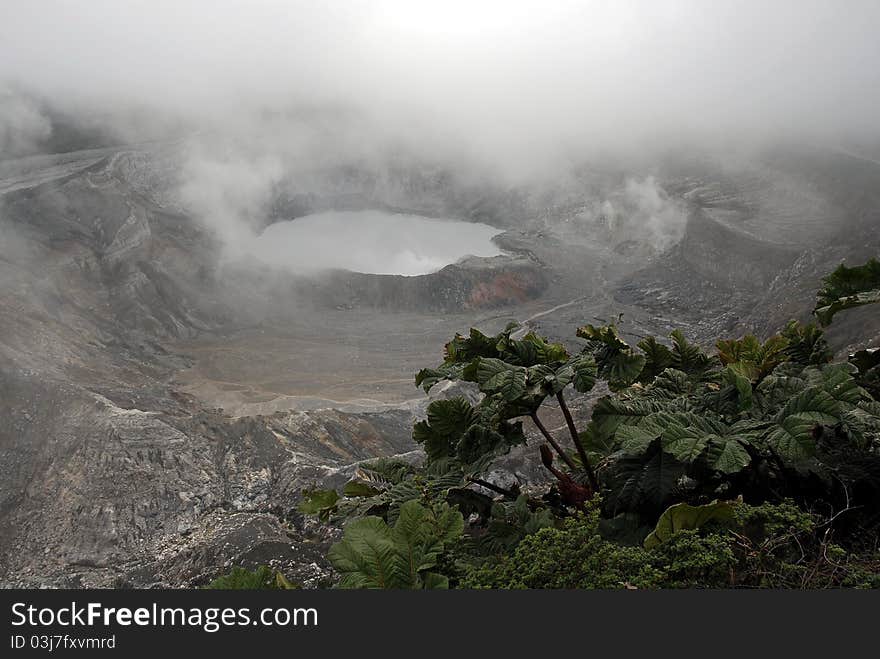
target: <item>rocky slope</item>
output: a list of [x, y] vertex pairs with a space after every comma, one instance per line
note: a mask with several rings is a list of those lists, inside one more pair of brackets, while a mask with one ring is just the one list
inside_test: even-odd
[[[424, 277], [371, 276], [340, 272], [306, 280], [246, 264], [224, 262], [219, 236], [194, 218], [179, 195], [180, 152], [175, 144], [89, 150], [0, 161], [0, 584], [35, 586], [186, 586], [203, 584], [232, 565], [273, 564], [307, 585], [318, 585], [328, 572], [322, 552], [335, 533], [295, 514], [295, 502], [303, 486], [340, 483], [358, 461], [382, 455], [412, 455], [411, 425], [428, 403], [412, 386], [412, 372], [439, 359], [444, 340], [473, 324], [493, 332], [514, 319], [571, 344], [575, 326], [624, 316], [623, 331], [631, 338], [683, 326], [697, 339], [749, 329], [764, 334], [808, 313], [818, 278], [841, 259], [858, 260], [878, 251], [880, 167], [839, 153], [779, 154], [739, 167], [675, 161], [640, 174], [584, 169], [549, 187], [517, 188], [468, 181], [442, 169], [398, 161], [375, 171], [352, 166], [297, 179], [276, 190], [263, 223], [331, 208], [380, 208], [472, 219], [509, 229], [499, 238], [505, 257], [466, 260]], [[836, 348], [880, 329], [876, 316], [855, 313], [835, 331]], [[525, 480], [537, 476], [529, 461], [518, 453], [509, 459]], [[585, 399], [575, 406], [582, 415], [590, 406]]]

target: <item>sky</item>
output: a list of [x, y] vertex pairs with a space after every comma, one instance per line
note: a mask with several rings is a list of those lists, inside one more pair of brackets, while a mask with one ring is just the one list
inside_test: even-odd
[[478, 157], [507, 164], [584, 149], [632, 146], [647, 142], [794, 138], [811, 139], [880, 132], [880, 3], [875, 0], [554, 0], [335, 1], [267, 0], [132, 0], [120, 1], [4, 0], [0, 37], [0, 148], [46, 128], [43, 121], [28, 114], [28, 103], [1, 89], [25, 90], [60, 107], [94, 116], [135, 133], [149, 123], [176, 122], [229, 134], [265, 124], [267, 113], [306, 113], [332, 134], [352, 116], [374, 138], [403, 140], [426, 149], [460, 149]]

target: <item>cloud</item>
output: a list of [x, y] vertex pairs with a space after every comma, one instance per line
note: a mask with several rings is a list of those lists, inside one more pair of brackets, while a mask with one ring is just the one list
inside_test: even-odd
[[0, 81], [0, 158], [24, 155], [34, 153], [51, 134], [52, 130], [51, 122], [41, 111], [37, 104], [27, 96], [10, 87], [4, 87]]
[[657, 183], [653, 176], [649, 176], [642, 180], [628, 179], [625, 185], [624, 196], [625, 222], [636, 237], [655, 246], [660, 251], [667, 249], [679, 241], [684, 234], [687, 217], [687, 209], [683, 203], [668, 196]]
[[620, 147], [648, 140], [737, 139], [744, 136], [825, 136], [842, 132], [877, 131], [880, 112], [880, 4], [874, 1], [801, 0], [772, 2], [719, 0], [637, 1], [449, 1], [389, 0], [314, 3], [294, 0], [77, 2], [36, 0], [6, 8], [0, 28], [0, 79], [14, 79], [59, 102], [90, 107], [148, 107], [204, 125], [250, 121], [265, 109], [303, 106], [353, 108], [397, 138], [424, 143], [425, 149], [455, 141], [458, 147], [499, 163], [517, 164], [579, 149]]
[[[770, 3], [760, 0], [554, 0], [361, 0], [316, 2], [303, 0], [94, 0], [85, 4], [59, 0], [33, 0], [5, 7], [0, 27], [0, 85], [25, 90], [42, 104], [129, 141], [188, 135], [179, 169], [181, 203], [218, 230], [232, 253], [255, 233], [278, 185], [307, 190], [310, 179], [345, 163], [374, 164], [373, 172], [401, 153], [464, 177], [490, 172], [497, 180], [513, 182], [559, 180], [570, 164], [611, 154], [694, 147], [729, 149], [776, 140], [811, 142], [880, 139], [880, 2], [868, 0], [780, 0]], [[654, 244], [665, 245], [679, 234], [683, 215], [650, 180], [630, 182], [624, 192], [630, 200], [609, 199], [609, 216], [621, 206], [642, 219], [640, 226]], [[51, 130], [36, 103], [7, 95], [0, 97], [0, 145], [5, 155], [26, 152]]]
[[280, 180], [283, 171], [279, 159], [271, 153], [257, 153], [245, 154], [238, 150], [229, 150], [225, 152], [207, 151], [203, 143], [189, 144], [182, 167], [182, 176], [179, 187], [180, 200], [184, 207], [215, 229], [233, 258], [241, 255], [239, 251], [243, 244], [250, 240], [259, 227], [259, 220], [266, 215], [266, 205], [270, 199], [273, 186]]

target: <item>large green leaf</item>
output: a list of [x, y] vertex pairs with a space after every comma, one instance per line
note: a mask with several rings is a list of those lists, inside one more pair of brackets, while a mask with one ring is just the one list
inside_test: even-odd
[[644, 356], [633, 351], [627, 343], [620, 339], [616, 326], [612, 325], [601, 327], [587, 325], [576, 330], [579, 337], [588, 339], [587, 351], [593, 353], [598, 369], [598, 374], [609, 382], [609, 386], [613, 391], [625, 388], [637, 381], [647, 360]]
[[752, 381], [758, 380], [757, 373], [757, 368], [753, 373], [749, 371], [745, 371], [743, 367], [749, 363], [737, 362], [727, 366], [721, 374], [722, 381], [735, 389], [737, 393], [738, 411], [742, 411], [751, 408], [753, 403], [753, 392]]
[[620, 450], [633, 455], [643, 453], [655, 439], [662, 438], [662, 447], [671, 455], [684, 462], [694, 461], [705, 447], [705, 438], [722, 430], [722, 426], [690, 413], [661, 411], [648, 414], [639, 418], [632, 422], [622, 424], [617, 427], [615, 436]]
[[820, 387], [813, 386], [806, 389], [790, 399], [778, 414], [777, 422], [791, 415], [801, 413], [816, 413], [825, 417], [823, 423], [833, 424], [839, 416], [841, 411], [839, 403], [827, 391]]
[[685, 472], [683, 466], [673, 457], [662, 450], [659, 439], [654, 441], [643, 455], [624, 455], [615, 460], [610, 467], [611, 472], [607, 478], [608, 488], [605, 494], [609, 507], [613, 513], [659, 509], [667, 504], [676, 486], [678, 480]]
[[880, 302], [880, 263], [876, 259], [872, 259], [863, 265], [850, 268], [842, 264], [829, 275], [823, 279], [823, 285], [817, 295], [817, 301], [814, 312], [823, 326], [830, 324], [835, 314], [849, 308]]
[[302, 499], [298, 506], [298, 510], [303, 513], [317, 515], [326, 521], [336, 510], [339, 499], [339, 495], [335, 490], [329, 489], [306, 489], [302, 491]]
[[400, 508], [400, 512], [391, 534], [406, 567], [408, 583], [412, 585], [417, 583], [419, 579], [419, 572], [433, 568], [436, 564], [437, 557], [442, 550], [442, 542], [439, 538], [430, 536], [430, 529], [427, 523], [428, 510], [417, 501], [412, 500], [403, 504]]
[[617, 447], [617, 441], [614, 432], [603, 434], [599, 431], [596, 422], [590, 421], [583, 432], [579, 433], [579, 437], [590, 459], [602, 459], [615, 451]]
[[799, 394], [807, 388], [807, 382], [804, 378], [784, 375], [776, 375], [777, 369], [774, 373], [763, 380], [754, 390], [754, 397], [761, 412], [766, 415], [774, 414], [780, 409], [793, 397]]
[[343, 496], [350, 497], [371, 497], [379, 494], [381, 490], [368, 483], [356, 480], [348, 481], [343, 488]]
[[630, 346], [620, 338], [616, 327], [614, 324], [597, 327], [589, 323], [588, 325], [578, 328], [576, 332], [577, 336], [586, 339], [593, 344], [601, 344], [614, 351], [628, 350]]
[[497, 359], [481, 359], [478, 371], [478, 380], [482, 391], [489, 393], [499, 393], [507, 402], [515, 402], [525, 395], [527, 386], [527, 370], [523, 367], [511, 366]]
[[687, 341], [683, 333], [679, 330], [674, 330], [670, 335], [673, 343], [672, 354], [672, 367], [678, 370], [686, 373], [690, 376], [699, 378], [706, 372], [711, 365], [711, 359], [702, 351], [700, 347]]
[[854, 406], [860, 401], [868, 398], [867, 392], [860, 386], [855, 377], [858, 372], [857, 367], [850, 363], [841, 363], [837, 364], [829, 364], [818, 367], [810, 367], [804, 372], [810, 385], [820, 386], [837, 401], [847, 406]]
[[413, 428], [413, 439], [418, 443], [424, 445], [426, 453], [430, 459], [438, 459], [455, 455], [462, 437], [473, 424], [477, 418], [477, 414], [473, 406], [463, 396], [433, 401], [427, 408], [427, 420], [416, 423]]
[[[568, 353], [562, 344], [549, 342], [534, 332], [530, 332], [518, 340], [512, 338], [511, 333], [519, 326], [515, 323], [511, 323], [500, 333], [494, 336], [489, 336], [472, 327], [467, 337], [457, 334], [445, 347], [445, 365], [470, 363], [477, 359], [498, 358], [509, 364], [528, 367], [539, 364], [558, 364], [568, 359]], [[435, 374], [428, 372], [425, 376], [435, 376]], [[435, 370], [444, 371], [442, 366]], [[466, 372], [462, 377], [468, 379]]]
[[461, 513], [444, 503], [429, 508], [414, 500], [409, 500], [400, 505], [398, 515], [392, 528], [380, 517], [370, 516], [354, 519], [346, 525], [342, 540], [332, 546], [328, 553], [328, 558], [341, 577], [339, 586], [343, 588], [380, 588], [384, 589], [419, 588], [448, 588], [448, 580], [443, 576], [430, 571], [435, 568], [446, 544], [459, 538], [463, 530], [463, 519]]
[[447, 436], [457, 436], [464, 432], [474, 421], [475, 413], [473, 406], [463, 397], [456, 397], [452, 398], [433, 401], [427, 408], [427, 419], [432, 428], [437, 432]]
[[531, 366], [537, 364], [552, 364], [568, 360], [568, 354], [564, 346], [558, 343], [550, 343], [540, 336], [533, 332], [529, 332], [519, 340], [510, 340], [509, 349], [502, 354], [506, 360], [523, 366]]
[[433, 509], [428, 521], [432, 534], [444, 543], [449, 543], [454, 541], [460, 537], [464, 530], [464, 520], [462, 514], [456, 509], [445, 504], [441, 504]]
[[788, 341], [785, 352], [791, 361], [804, 365], [812, 365], [826, 363], [831, 360], [832, 354], [825, 339], [823, 330], [812, 323], [804, 325], [792, 319], [781, 333]]
[[497, 357], [499, 353], [498, 347], [506, 335], [509, 337], [512, 326], [499, 336], [491, 337], [484, 334], [475, 328], [471, 328], [468, 337], [457, 334], [445, 347], [445, 361], [450, 364], [454, 363], [469, 362], [478, 357]]
[[401, 482], [414, 473], [415, 468], [410, 462], [397, 458], [378, 458], [359, 465], [355, 473], [356, 479], [383, 487]]
[[612, 390], [616, 390], [628, 387], [638, 380], [646, 361], [645, 357], [630, 351], [624, 351], [616, 354], [608, 358], [605, 362], [602, 374], [608, 381], [609, 386]]
[[727, 437], [711, 436], [706, 453], [706, 463], [711, 469], [719, 471], [725, 474], [737, 474], [751, 463], [751, 456], [736, 437]]
[[686, 503], [675, 504], [666, 509], [658, 521], [654, 531], [649, 534], [644, 541], [644, 548], [650, 550], [669, 539], [676, 533], [682, 530], [696, 530], [710, 521], [728, 521], [734, 519], [734, 504], [726, 501], [715, 501], [708, 504], [697, 506], [692, 506]]
[[681, 371], [671, 368], [666, 368], [654, 378], [649, 390], [654, 397], [658, 397], [671, 398], [685, 395], [691, 392], [692, 386], [687, 374]]
[[364, 588], [391, 589], [412, 587], [406, 565], [392, 537], [390, 528], [381, 518], [371, 516], [353, 520], [346, 525], [342, 540], [332, 546], [328, 552], [328, 559], [341, 577], [339, 585], [343, 588]]
[[767, 434], [767, 442], [783, 459], [796, 461], [813, 456], [815, 452], [816, 441], [814, 435], [814, 429], [819, 425], [833, 425], [838, 422], [841, 412], [839, 403], [821, 387], [810, 387], [791, 399], [786, 404], [777, 414], [774, 425]]
[[721, 363], [731, 369], [739, 375], [756, 383], [767, 375], [778, 365], [787, 360], [788, 356], [785, 351], [788, 346], [788, 339], [780, 335], [772, 336], [762, 344], [754, 335], [746, 335], [740, 339], [718, 340], [716, 345]]
[[567, 362], [563, 368], [570, 368], [573, 373], [571, 381], [576, 391], [581, 393], [585, 393], [591, 390], [595, 384], [598, 373], [598, 367], [594, 357], [589, 354], [581, 353]]
[[666, 346], [658, 342], [655, 336], [648, 336], [638, 342], [637, 346], [644, 354], [646, 361], [643, 369], [638, 379], [645, 384], [650, 383], [660, 374], [673, 365], [673, 358], [672, 351]]
[[525, 440], [520, 423], [507, 420], [522, 415], [524, 411], [505, 402], [500, 394], [485, 397], [478, 406], [473, 406], [463, 397], [433, 401], [428, 407], [428, 419], [416, 423], [413, 428], [413, 439], [425, 447], [429, 466], [452, 459], [471, 473], [476, 473], [484, 468], [501, 452]]
[[814, 434], [814, 430], [817, 426], [829, 423], [836, 423], [837, 419], [818, 412], [805, 412], [790, 415], [778, 423], [769, 433], [767, 437], [768, 444], [785, 460], [798, 461], [815, 455], [816, 441]]
[[644, 417], [654, 412], [656, 408], [650, 401], [640, 400], [623, 400], [610, 396], [606, 396], [599, 399], [594, 407], [592, 415], [593, 430], [596, 440], [612, 436], [620, 425], [627, 424], [636, 424]]
[[665, 429], [661, 437], [661, 443], [664, 451], [668, 453], [684, 464], [695, 462], [705, 450], [711, 436], [704, 433], [694, 428], [673, 424]]
[[428, 368], [422, 369], [415, 375], [415, 385], [422, 388], [427, 393], [438, 383], [445, 380], [456, 380], [463, 377], [464, 364], [460, 363], [445, 364], [445, 363], [436, 368]]
[[636, 425], [623, 425], [618, 428], [615, 434], [616, 446], [626, 453], [633, 455], [638, 455], [644, 453], [654, 440], [658, 438], [662, 433], [665, 427], [658, 427], [652, 424], [638, 424]]
[[676, 486], [678, 479], [683, 475], [684, 470], [680, 462], [670, 457], [663, 451], [657, 451], [655, 455], [644, 464], [639, 485], [640, 491], [644, 500], [653, 506], [659, 506], [665, 504], [669, 499]]

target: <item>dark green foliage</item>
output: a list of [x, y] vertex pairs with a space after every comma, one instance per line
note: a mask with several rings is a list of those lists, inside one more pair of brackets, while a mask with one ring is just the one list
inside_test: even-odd
[[[608, 516], [637, 512], [646, 524], [675, 502], [701, 503], [717, 497], [743, 496], [754, 501], [789, 495], [809, 498], [838, 497], [842, 490], [871, 488], [876, 454], [878, 416], [867, 391], [856, 381], [857, 367], [827, 364], [827, 350], [820, 328], [790, 322], [783, 333], [762, 342], [753, 336], [717, 341], [718, 356], [709, 356], [677, 330], [671, 334], [671, 349], [649, 337], [639, 342], [640, 355], [623, 341], [615, 326], [579, 328], [578, 335], [588, 340], [584, 353], [594, 356], [597, 371], [618, 393], [598, 400], [590, 422], [578, 438], [587, 461], [603, 465], [598, 474]], [[483, 391], [501, 402], [507, 414], [532, 414], [558, 383], [567, 383], [551, 365], [518, 366], [494, 357], [477, 359], [464, 369], [465, 380], [470, 370]], [[512, 346], [511, 339], [495, 337], [494, 345]], [[479, 446], [486, 454], [501, 442]], [[491, 343], [479, 334], [475, 344], [485, 346]], [[836, 438], [833, 452], [829, 448], [829, 437]]]
[[823, 330], [813, 323], [804, 325], [792, 319], [786, 326], [781, 334], [788, 342], [785, 351], [790, 361], [804, 365], [818, 365], [826, 363], [831, 360], [832, 355], [825, 339]]
[[618, 390], [626, 387], [637, 381], [647, 362], [646, 357], [637, 353], [625, 342], [620, 338], [615, 324], [597, 328], [591, 324], [577, 329], [577, 336], [588, 340], [586, 351], [592, 353], [598, 366], [598, 375], [608, 381], [609, 387], [613, 390]]
[[682, 529], [649, 548], [621, 545], [604, 538], [600, 531], [598, 513], [594, 510], [583, 516], [570, 518], [559, 528], [545, 528], [524, 539], [508, 557], [471, 567], [461, 581], [461, 588], [562, 588], [569, 589], [774, 587], [778, 588], [873, 587], [880, 585], [880, 556], [876, 553], [854, 554], [831, 542], [822, 523], [789, 500], [778, 505], [749, 506], [740, 504], [733, 507], [733, 515], [725, 515], [723, 520], [708, 521], [698, 529]]
[[[416, 384], [428, 391], [442, 378], [475, 383], [484, 397], [475, 405], [462, 398], [432, 402], [428, 409], [428, 419], [415, 424], [413, 438], [425, 446], [429, 463], [441, 460], [453, 460], [469, 479], [480, 475], [494, 459], [525, 439], [519, 417], [528, 416], [569, 469], [582, 471], [592, 490], [580, 485], [569, 475], [555, 470], [551, 459], [546, 464], [560, 482], [560, 492], [565, 503], [577, 505], [599, 486], [590, 459], [583, 446], [565, 402], [563, 392], [569, 386], [582, 393], [588, 392], [595, 384], [600, 369], [592, 352], [586, 351], [571, 357], [562, 345], [549, 342], [530, 331], [520, 339], [513, 339], [511, 334], [516, 325], [511, 325], [492, 338], [472, 328], [468, 338], [458, 335], [446, 345], [444, 363], [435, 369], [422, 370], [416, 377]], [[566, 418], [570, 438], [577, 452], [579, 466], [539, 420], [538, 410], [549, 396], [555, 397]]]
[[462, 492], [465, 476], [459, 465], [454, 460], [438, 460], [431, 463], [430, 468], [416, 467], [402, 460], [383, 458], [361, 464], [350, 481], [342, 487], [342, 498], [334, 490], [304, 490], [299, 510], [331, 521], [369, 515], [378, 516], [390, 524], [396, 521], [402, 505], [409, 501], [438, 502], [454, 499], [463, 504], [467, 500], [473, 509], [481, 504], [488, 511], [492, 501], [482, 502], [485, 498], [470, 490]]
[[699, 346], [689, 343], [680, 330], [674, 330], [670, 335], [673, 342], [672, 355], [672, 367], [685, 373], [690, 377], [699, 379], [712, 367], [715, 361], [702, 351]]
[[302, 491], [302, 499], [297, 509], [302, 513], [315, 515], [324, 521], [328, 521], [332, 514], [336, 512], [339, 495], [335, 490], [306, 489]]
[[598, 514], [594, 509], [585, 516], [572, 518], [566, 521], [561, 529], [544, 528], [520, 542], [511, 555], [496, 562], [472, 568], [461, 581], [460, 588], [492, 588], [515, 589], [542, 588], [621, 588], [628, 584], [642, 588], [656, 587], [662, 575], [645, 563], [643, 550], [637, 547], [623, 547], [603, 539], [598, 533]]
[[495, 456], [524, 441], [521, 423], [508, 420], [513, 413], [503, 400], [487, 396], [478, 406], [471, 405], [464, 397], [433, 401], [427, 409], [428, 419], [414, 424], [413, 439], [424, 447], [430, 461], [447, 459], [453, 459], [468, 472], [479, 473]]
[[598, 531], [598, 513], [594, 510], [583, 516], [571, 518], [560, 528], [545, 528], [522, 540], [510, 556], [496, 562], [472, 568], [459, 585], [464, 588], [502, 588], [507, 589], [542, 588], [587, 589], [717, 587], [729, 585], [730, 573], [735, 564], [734, 553], [723, 537], [716, 535], [704, 536], [695, 531], [682, 531], [660, 546], [650, 551], [638, 546], [622, 546], [603, 538]]
[[510, 364], [522, 366], [530, 366], [565, 361], [569, 355], [561, 344], [548, 342], [543, 338], [532, 332], [527, 333], [521, 340], [513, 340], [510, 335], [518, 326], [514, 323], [497, 335], [490, 337], [475, 329], [471, 328], [468, 338], [458, 334], [445, 346], [445, 356], [444, 365], [448, 367], [453, 364], [467, 364], [478, 358], [491, 358], [500, 359]]
[[653, 335], [641, 340], [637, 345], [640, 350], [644, 353], [645, 359], [645, 365], [639, 377], [639, 381], [647, 384], [651, 382], [659, 375], [668, 368], [672, 367], [673, 361], [673, 353], [668, 347], [658, 342]]
[[[780, 496], [832, 496], [839, 482], [852, 489], [867, 485], [874, 475], [869, 465], [880, 464], [875, 448], [880, 441], [877, 426], [880, 421], [869, 395], [854, 381], [853, 368], [844, 364], [790, 368], [786, 363], [757, 384], [727, 379], [729, 371], [722, 371], [717, 378], [684, 386], [676, 373], [662, 374], [648, 387], [600, 400], [594, 409], [592, 422], [588, 430], [591, 448], [600, 442], [609, 456], [600, 475], [604, 484], [607, 513], [636, 512], [650, 518], [675, 501], [694, 502], [720, 495], [731, 497], [742, 495], [753, 501]], [[829, 451], [829, 438], [835, 438], [835, 453]], [[843, 465], [864, 465], [857, 470]], [[718, 404], [726, 395], [727, 405]]]
[[860, 350], [849, 356], [848, 362], [857, 368], [856, 378], [859, 384], [863, 387], [876, 399], [880, 399], [880, 347]]
[[[515, 340], [513, 324], [493, 337], [474, 329], [448, 342], [443, 363], [416, 375], [416, 385], [429, 392], [441, 380], [472, 382], [481, 397], [436, 399], [413, 429], [413, 438], [425, 448], [426, 463], [416, 466], [395, 460], [363, 464], [341, 492], [307, 491], [300, 509], [330, 519], [349, 519], [344, 538], [330, 553], [344, 587], [434, 588], [451, 586], [480, 587], [648, 588], [667, 587], [816, 587], [877, 584], [880, 495], [880, 402], [876, 398], [880, 367], [877, 350], [860, 350], [846, 363], [833, 363], [821, 328], [791, 321], [781, 333], [763, 341], [752, 335], [716, 341], [717, 353], [709, 354], [675, 330], [668, 346], [649, 336], [633, 348], [622, 340], [616, 326], [583, 326], [577, 333], [587, 344], [578, 355], [531, 332]], [[517, 484], [507, 490], [485, 479], [497, 458], [525, 440], [521, 417], [528, 417], [543, 441], [536, 451], [555, 481], [542, 492], [523, 496]], [[868, 302], [859, 295], [879, 265], [874, 261], [861, 268], [837, 270], [826, 281], [817, 310], [823, 323], [839, 310]], [[565, 401], [565, 391], [589, 392], [601, 378], [613, 393], [594, 402], [590, 422], [579, 431]], [[540, 410], [549, 396], [562, 412], [566, 425], [552, 432], [540, 420]]]
[[543, 528], [548, 528], [556, 525], [557, 519], [548, 507], [531, 507], [529, 499], [525, 496], [520, 496], [513, 502], [496, 502], [493, 506], [485, 534], [480, 537], [480, 548], [491, 554], [497, 554], [512, 550], [523, 538]]
[[615, 461], [605, 480], [608, 510], [612, 516], [625, 512], [639, 513], [644, 517], [652, 518], [659, 514], [663, 507], [672, 501], [680, 478], [685, 475], [685, 466], [672, 456], [662, 450], [661, 440], [657, 438], [649, 443], [642, 452], [634, 455], [623, 452]]
[[230, 572], [215, 579], [204, 588], [208, 589], [229, 590], [287, 590], [301, 588], [286, 579], [282, 573], [273, 570], [265, 566], [259, 566], [256, 570], [250, 571], [240, 567], [233, 568]]
[[768, 339], [763, 344], [753, 335], [747, 335], [740, 339], [719, 340], [716, 344], [718, 351], [718, 356], [722, 364], [731, 368], [733, 372], [753, 382], [759, 382], [777, 366], [788, 359], [786, 351], [788, 340], [779, 334]]
[[880, 302], [880, 261], [872, 259], [863, 265], [850, 268], [842, 264], [829, 275], [823, 279], [823, 285], [817, 295], [817, 301], [814, 312], [823, 326], [830, 324], [835, 314], [843, 310], [858, 306]]
[[436, 504], [429, 507], [412, 500], [402, 505], [395, 524], [390, 527], [382, 518], [371, 516], [354, 519], [346, 525], [343, 540], [333, 546], [327, 556], [341, 576], [338, 587], [345, 588], [416, 589], [448, 588], [448, 577], [432, 571], [447, 546], [457, 541], [462, 534], [464, 523], [461, 513], [445, 504]]

